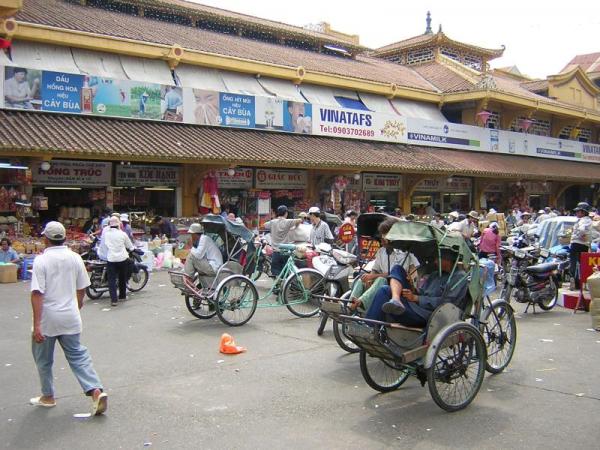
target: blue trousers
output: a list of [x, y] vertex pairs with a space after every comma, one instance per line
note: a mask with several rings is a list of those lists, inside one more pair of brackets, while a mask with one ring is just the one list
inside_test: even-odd
[[54, 359], [54, 350], [56, 341], [58, 341], [63, 351], [72, 371], [85, 393], [89, 396], [92, 390], [97, 388], [102, 390], [103, 388], [98, 376], [92, 365], [92, 361], [87, 348], [80, 343], [80, 334], [74, 334], [72, 335], [46, 336], [44, 342], [36, 343], [32, 338], [32, 352], [39, 374], [41, 385], [41, 391], [43, 396], [54, 396], [54, 380], [52, 370]]
[[[412, 327], [423, 327], [427, 325], [427, 320], [417, 313], [413, 307], [414, 303], [408, 301], [404, 298], [400, 299], [405, 308], [405, 312], [400, 315], [386, 315], [382, 310], [382, 306], [387, 302], [391, 300], [392, 295], [390, 286], [382, 286], [376, 294], [371, 305], [367, 311], [366, 318], [381, 321], [389, 321]], [[400, 282], [404, 288], [408, 288], [409, 284], [407, 274], [403, 267], [397, 265], [392, 268], [390, 277]]]

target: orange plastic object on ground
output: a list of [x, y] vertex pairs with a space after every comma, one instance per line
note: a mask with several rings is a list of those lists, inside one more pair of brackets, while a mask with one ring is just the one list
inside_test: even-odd
[[241, 346], [237, 346], [234, 341], [233, 337], [226, 333], [221, 336], [220, 343], [220, 352], [226, 354], [238, 354], [246, 351], [246, 348]]

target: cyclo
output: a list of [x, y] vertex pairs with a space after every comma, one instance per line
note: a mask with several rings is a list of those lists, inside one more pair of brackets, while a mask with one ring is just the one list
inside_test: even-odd
[[424, 276], [436, 270], [434, 260], [440, 259], [441, 251], [453, 251], [457, 257], [452, 272], [462, 263], [468, 282], [467, 294], [455, 304], [444, 303], [434, 310], [424, 328], [415, 328], [403, 326], [397, 323], [376, 321], [349, 314], [345, 302], [329, 298], [323, 298], [322, 308], [344, 326], [344, 334], [360, 348], [360, 367], [362, 375], [369, 386], [381, 392], [390, 392], [400, 387], [410, 375], [416, 376], [423, 386], [427, 383], [433, 400], [443, 409], [450, 412], [462, 409], [469, 405], [480, 389], [486, 370], [497, 374], [506, 368], [512, 358], [516, 343], [516, 324], [513, 311], [510, 305], [502, 299], [492, 301], [486, 296], [480, 278], [480, 270], [477, 257], [471, 251], [462, 236], [444, 231], [425, 223], [413, 222], [397, 222], [385, 237], [396, 248], [413, 253], [421, 263], [420, 275]]
[[[292, 244], [279, 245], [280, 252], [288, 256], [288, 262], [265, 295], [259, 297], [257, 288], [253, 280], [255, 274], [243, 275], [244, 267], [239, 263], [244, 247], [249, 246], [249, 251], [260, 251], [260, 248], [251, 248], [255, 245], [254, 234], [244, 226], [217, 215], [207, 215], [201, 221], [206, 235], [213, 239], [222, 252], [224, 263], [217, 271], [214, 277], [191, 277], [180, 271], [169, 271], [172, 284], [179, 289], [184, 296], [187, 308], [191, 314], [200, 319], [209, 319], [217, 315], [222, 322], [231, 326], [241, 326], [250, 320], [258, 307], [270, 307], [285, 306], [297, 317], [311, 317], [318, 313], [320, 300], [317, 296], [322, 295], [324, 291], [323, 277], [318, 271], [309, 268], [297, 269], [294, 263], [294, 253], [296, 246]], [[275, 294], [275, 301], [268, 299]]]

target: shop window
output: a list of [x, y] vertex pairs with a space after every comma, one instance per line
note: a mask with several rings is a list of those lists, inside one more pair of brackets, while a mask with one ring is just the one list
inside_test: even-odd
[[434, 54], [432, 48], [425, 48], [427, 49], [422, 49], [409, 52], [407, 56], [407, 64], [411, 65], [430, 61], [434, 60]]

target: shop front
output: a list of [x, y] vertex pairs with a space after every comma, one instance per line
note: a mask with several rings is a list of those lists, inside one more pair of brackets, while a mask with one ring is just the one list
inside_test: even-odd
[[520, 181], [509, 185], [509, 191], [511, 194], [509, 200], [509, 207], [517, 207], [522, 210], [529, 209], [535, 211], [537, 211], [549, 205], [551, 188], [550, 183], [546, 182], [531, 181], [521, 182]]
[[365, 195], [365, 201], [367, 205], [367, 210], [375, 210], [382, 208], [389, 213], [393, 213], [399, 205], [399, 199], [403, 186], [402, 175], [393, 174], [371, 173], [362, 173], [363, 189]]
[[11, 236], [28, 228], [27, 221], [34, 217], [31, 205], [31, 172], [27, 164], [21, 161], [13, 160], [0, 162], [0, 234], [7, 234]]
[[254, 223], [257, 219], [257, 197], [251, 195], [254, 172], [252, 168], [246, 168], [240, 167], [225, 169], [215, 170], [221, 206], [222, 211], [235, 214], [236, 217], [240, 217], [248, 224]]
[[53, 160], [49, 161], [34, 161], [31, 165], [33, 190], [32, 205], [39, 215], [40, 223], [44, 223], [51, 220], [59, 220], [66, 225], [79, 229], [83, 229], [85, 223], [95, 217], [99, 217], [104, 209], [113, 207], [112, 191], [109, 187], [112, 182], [112, 163], [107, 162], [80, 160]]
[[433, 208], [436, 212], [448, 213], [452, 211], [469, 211], [472, 207], [472, 182], [471, 178], [452, 177], [450, 178], [436, 178], [423, 180], [418, 183], [413, 193], [411, 200], [411, 212], [420, 216], [429, 216], [430, 211], [429, 207]]
[[181, 215], [180, 186], [180, 166], [159, 165], [117, 164], [115, 168], [115, 182], [112, 195], [113, 199], [113, 208], [120, 212], [142, 212], [149, 217], [159, 216], [174, 217]]
[[290, 211], [290, 215], [296, 216], [299, 212], [306, 211], [311, 206], [305, 194], [308, 184], [308, 172], [303, 170], [259, 169], [255, 169], [255, 174], [254, 189], [249, 193], [250, 198], [256, 200], [256, 207], [251, 211], [256, 211], [258, 218], [258, 226], [261, 227], [266, 221], [270, 219], [273, 211], [278, 207], [282, 205], [287, 206]]
[[481, 199], [480, 206], [483, 209], [489, 210], [490, 209], [494, 209], [498, 212], [503, 212], [508, 208], [506, 195], [506, 191], [507, 187], [506, 183], [492, 183], [487, 185]]

